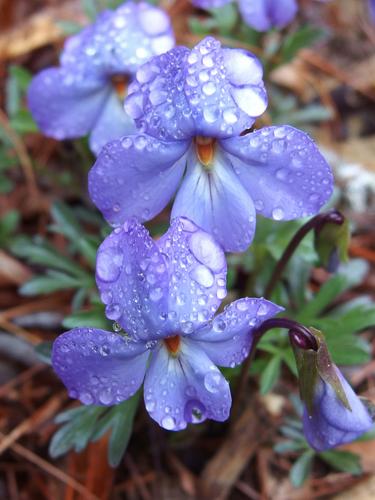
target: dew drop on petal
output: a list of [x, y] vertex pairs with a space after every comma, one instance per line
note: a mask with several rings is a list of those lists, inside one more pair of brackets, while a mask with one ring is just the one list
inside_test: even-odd
[[272, 217], [274, 220], [278, 220], [278, 221], [283, 219], [284, 217], [284, 212], [282, 208], [278, 207], [277, 207], [272, 210]]
[[199, 401], [194, 399], [188, 401], [185, 406], [184, 411], [184, 417], [187, 422], [192, 423], [199, 423], [205, 420], [206, 416], [206, 409], [204, 405]]
[[219, 371], [215, 370], [212, 370], [207, 373], [204, 377], [204, 385], [207, 390], [208, 391], [212, 393], [218, 393], [221, 388], [223, 380], [222, 381], [222, 376]]
[[123, 255], [116, 247], [110, 247], [99, 251], [97, 255], [96, 266], [96, 270], [98, 278], [102, 281], [107, 282], [112, 282], [116, 280], [120, 274], [123, 259]]
[[211, 288], [214, 283], [214, 277], [212, 273], [206, 266], [202, 265], [197, 265], [190, 273], [190, 277], [194, 280], [199, 284], [206, 288]]
[[162, 418], [161, 423], [162, 427], [168, 430], [172, 430], [175, 428], [176, 424], [175, 420], [172, 416], [168, 415]]

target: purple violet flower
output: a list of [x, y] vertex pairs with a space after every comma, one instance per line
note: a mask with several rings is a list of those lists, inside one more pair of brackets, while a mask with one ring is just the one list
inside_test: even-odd
[[244, 251], [250, 244], [255, 233], [256, 213], [275, 220], [289, 220], [315, 214], [331, 195], [333, 187], [333, 178], [329, 167], [316, 146], [307, 134], [289, 126], [267, 127], [249, 134], [242, 135], [266, 109], [267, 99], [262, 78], [262, 66], [257, 58], [245, 50], [223, 48], [213, 37], [208, 37], [191, 50], [181, 46], [152, 59], [137, 71], [135, 81], [131, 84], [125, 106], [127, 111], [134, 119], [141, 132], [109, 143], [103, 150], [89, 174], [89, 190], [92, 200], [111, 224], [116, 225], [133, 216], [142, 221], [150, 220], [165, 207], [178, 189], [171, 217], [185, 216], [213, 235], [226, 251]]
[[324, 451], [355, 440], [363, 434], [371, 429], [373, 422], [365, 406], [354, 392], [337, 367], [335, 366], [335, 370], [343, 389], [348, 403], [351, 409], [348, 408], [338, 396], [333, 387], [320, 377], [316, 383], [311, 413], [307, 410], [306, 405], [304, 410], [303, 421], [304, 434], [310, 446], [318, 451]]
[[170, 20], [165, 12], [144, 2], [137, 3], [127, 2], [114, 11], [106, 10], [99, 15], [95, 23], [67, 40], [60, 59], [60, 67], [47, 68], [33, 78], [28, 93], [28, 101], [31, 112], [40, 129], [48, 136], [58, 139], [75, 138], [90, 134], [90, 147], [96, 155], [108, 141], [136, 131], [134, 123], [124, 110], [122, 104], [127, 88], [127, 81], [141, 65], [154, 55], [158, 55], [172, 48], [174, 41]]
[[109, 319], [114, 320], [126, 331], [125, 335], [92, 328], [76, 328], [59, 336], [53, 346], [52, 361], [54, 369], [66, 386], [71, 397], [78, 398], [85, 404], [112, 405], [127, 399], [135, 393], [144, 381], [144, 396], [146, 408], [152, 418], [167, 430], [182, 430], [189, 423], [199, 423], [207, 418], [222, 421], [228, 418], [231, 405], [229, 384], [216, 366], [233, 367], [241, 362], [248, 354], [251, 347], [253, 330], [265, 320], [277, 314], [282, 308], [264, 299], [243, 298], [230, 304], [219, 314], [213, 317], [226, 293], [226, 262], [224, 252], [211, 236], [186, 219], [180, 218], [173, 221], [167, 233], [155, 243], [144, 227], [133, 220], [114, 230], [100, 246], [97, 257], [96, 278], [102, 301], [106, 304], [106, 314]]
[[[245, 23], [260, 32], [267, 31], [274, 27], [279, 28], [283, 28], [293, 20], [298, 10], [298, 6], [296, 0], [238, 0], [239, 11]], [[204, 9], [208, 9], [221, 7], [230, 2], [232, 0], [192, 0], [192, 3], [196, 6]]]

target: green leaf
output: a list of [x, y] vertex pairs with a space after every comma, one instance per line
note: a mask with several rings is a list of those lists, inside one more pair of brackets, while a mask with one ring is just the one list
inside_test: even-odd
[[82, 26], [78, 23], [66, 20], [61, 20], [56, 23], [59, 28], [61, 29], [64, 34], [69, 35], [73, 35], [77, 33], [82, 30]]
[[81, 0], [82, 7], [84, 12], [89, 19], [90, 21], [94, 21], [98, 13], [98, 6], [95, 0]]
[[110, 438], [109, 442], [108, 455], [109, 464], [113, 467], [116, 467], [120, 462], [125, 452], [131, 436], [134, 418], [139, 403], [140, 391], [138, 391], [133, 397], [114, 408], [114, 419]]
[[69, 329], [77, 327], [89, 327], [105, 329], [111, 328], [111, 324], [106, 318], [104, 312], [104, 306], [100, 305], [89, 310], [81, 311], [75, 313], [71, 315], [66, 317], [63, 322], [63, 326]]
[[361, 283], [368, 270], [368, 266], [366, 262], [360, 259], [354, 259], [340, 267], [338, 273], [328, 280], [320, 289], [313, 299], [302, 309], [298, 315], [298, 320], [302, 323], [309, 323], [311, 318], [315, 318], [334, 300], [341, 294], [348, 289]]
[[229, 3], [220, 8], [210, 9], [209, 11], [215, 21], [215, 27], [219, 32], [219, 34], [224, 36], [229, 35], [236, 25], [238, 18], [238, 12], [236, 7], [233, 3]]
[[303, 453], [293, 465], [290, 471], [289, 477], [293, 486], [297, 488], [301, 487], [309, 475], [311, 471], [313, 459], [316, 453], [312, 450], [308, 450]]
[[18, 238], [13, 244], [11, 248], [13, 253], [19, 257], [26, 258], [30, 263], [42, 265], [47, 268], [49, 267], [57, 270], [64, 271], [73, 275], [82, 277], [87, 274], [81, 267], [69, 258], [56, 251], [56, 248], [46, 242], [42, 241], [39, 243], [34, 243], [24, 238]]
[[328, 450], [330, 451], [320, 452], [318, 455], [322, 460], [335, 469], [341, 471], [349, 473], [354, 475], [358, 475], [362, 473], [362, 468], [360, 462], [360, 458], [358, 455], [348, 451], [334, 450]]
[[47, 275], [33, 278], [20, 287], [19, 291], [22, 295], [31, 296], [41, 294], [46, 294], [61, 290], [74, 289], [83, 286], [83, 283], [79, 280], [68, 275], [55, 271], [48, 271]]
[[10, 120], [10, 123], [13, 129], [20, 134], [30, 133], [38, 131], [38, 128], [30, 112], [24, 109], [21, 109], [14, 113]]
[[307, 448], [307, 444], [306, 441], [302, 440], [287, 440], [276, 444], [274, 447], [274, 451], [281, 454], [291, 452], [299, 451], [303, 450]]
[[268, 363], [265, 369], [261, 374], [260, 379], [260, 391], [263, 395], [270, 391], [275, 384], [278, 379], [280, 375], [281, 363], [281, 359], [280, 355], [275, 355], [277, 356], [272, 357]]
[[[64, 454], [73, 448], [77, 452], [82, 451], [87, 445], [93, 433], [97, 419], [106, 409], [105, 407], [95, 406], [85, 406], [75, 409], [69, 414], [63, 414], [63, 419], [67, 419], [67, 423], [60, 428], [54, 435], [50, 443], [49, 452], [52, 458], [55, 458]], [[57, 416], [56, 422], [62, 421]]]
[[281, 51], [282, 59], [284, 63], [292, 60], [299, 50], [305, 47], [309, 47], [319, 40], [325, 36], [325, 31], [320, 28], [313, 27], [309, 25], [302, 27], [285, 38]]
[[82, 254], [93, 268], [95, 267], [97, 247], [93, 244], [94, 243], [84, 236], [83, 230], [76, 218], [73, 211], [63, 203], [57, 201], [52, 208], [52, 215], [54, 220], [56, 221], [56, 225], [51, 227], [51, 229], [66, 236], [72, 243]]
[[51, 359], [51, 355], [53, 342], [51, 341], [44, 341], [46, 342], [42, 342], [35, 346], [35, 351], [39, 359], [43, 362], [50, 365], [52, 364]]

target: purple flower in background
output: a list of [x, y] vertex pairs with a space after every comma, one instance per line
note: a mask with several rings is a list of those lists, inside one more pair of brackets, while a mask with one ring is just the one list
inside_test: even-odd
[[[298, 8], [296, 0], [238, 0], [239, 11], [246, 24], [258, 31], [267, 31], [274, 27], [279, 28], [283, 28], [293, 20], [297, 12]], [[194, 0], [191, 2], [199, 8], [208, 9], [221, 7], [230, 2], [232, 0]]]
[[155, 243], [145, 228], [135, 221], [129, 221], [114, 230], [100, 246], [97, 257], [96, 278], [102, 301], [106, 304], [106, 314], [109, 319], [114, 320], [126, 331], [127, 335], [91, 328], [76, 328], [61, 335], [54, 343], [52, 359], [54, 369], [66, 386], [71, 397], [78, 398], [85, 404], [113, 405], [131, 397], [144, 382], [144, 398], [147, 411], [161, 426], [169, 430], [182, 430], [189, 422], [198, 423], [207, 418], [222, 421], [228, 418], [231, 405], [230, 386], [216, 366], [234, 367], [247, 356], [251, 347], [253, 330], [265, 320], [280, 312], [282, 308], [264, 299], [240, 299], [227, 306], [223, 312], [212, 318], [226, 294], [226, 264], [224, 252], [211, 236], [186, 219], [181, 218], [173, 221], [167, 233]]
[[111, 224], [116, 225], [133, 216], [142, 221], [151, 219], [162, 210], [177, 191], [171, 217], [185, 216], [213, 235], [226, 251], [243, 251], [250, 245], [255, 231], [256, 213], [277, 220], [289, 220], [317, 213], [332, 193], [333, 178], [329, 167], [311, 139], [303, 132], [288, 126], [269, 127], [244, 135], [239, 135], [254, 124], [255, 119], [266, 110], [267, 100], [262, 78], [262, 66], [256, 57], [241, 49], [223, 49], [218, 41], [209, 36], [191, 50], [180, 46], [149, 61], [138, 70], [125, 104], [127, 111], [142, 131], [110, 143], [103, 150], [89, 174], [89, 190], [92, 200]]
[[137, 3], [127, 2], [114, 11], [104, 11], [98, 17], [95, 23], [67, 40], [60, 61], [60, 67], [49, 68], [41, 72], [33, 79], [29, 89], [28, 100], [31, 112], [40, 129], [48, 136], [60, 139], [81, 137], [90, 132], [90, 147], [96, 155], [108, 141], [135, 131], [134, 121], [124, 112], [122, 103], [126, 93], [127, 79], [133, 75], [139, 66], [152, 57], [173, 48], [174, 39], [169, 18], [165, 12], [144, 2]]
[[353, 441], [369, 430], [372, 426], [373, 422], [366, 408], [354, 392], [337, 367], [334, 367], [340, 382], [350, 408], [346, 407], [333, 388], [330, 384], [319, 377], [316, 383], [312, 406], [310, 413], [305, 406], [303, 418], [303, 426], [305, 436], [310, 446], [318, 451], [323, 451]]
[[375, 23], [375, 0], [368, 0], [368, 7], [371, 21], [373, 22], [371, 23]]

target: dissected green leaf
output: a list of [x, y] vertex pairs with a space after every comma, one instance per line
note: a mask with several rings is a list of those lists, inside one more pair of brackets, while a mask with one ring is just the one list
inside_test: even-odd
[[327, 450], [329, 451], [321, 452], [318, 455], [319, 457], [332, 467], [337, 470], [349, 473], [354, 475], [358, 475], [362, 473], [362, 469], [360, 461], [360, 457], [356, 454], [348, 451], [334, 450]]
[[289, 62], [297, 53], [301, 49], [305, 47], [310, 47], [316, 42], [321, 39], [325, 36], [325, 31], [320, 28], [315, 27], [307, 25], [302, 27], [296, 31], [295, 31], [286, 37], [282, 46], [281, 53], [283, 62]]
[[302, 486], [305, 481], [311, 472], [312, 464], [315, 454], [314, 450], [308, 450], [303, 453], [293, 465], [290, 471], [289, 477], [293, 486], [297, 488]]
[[133, 425], [134, 416], [138, 407], [140, 396], [140, 390], [133, 397], [117, 406], [114, 411], [115, 412], [109, 444], [108, 453], [108, 457], [109, 463], [112, 467], [116, 467], [120, 462], [125, 452], [131, 436]]
[[270, 391], [275, 384], [278, 379], [280, 375], [281, 365], [281, 358], [279, 354], [272, 357], [266, 366], [266, 367], [260, 376], [260, 390], [261, 394], [265, 394]]

